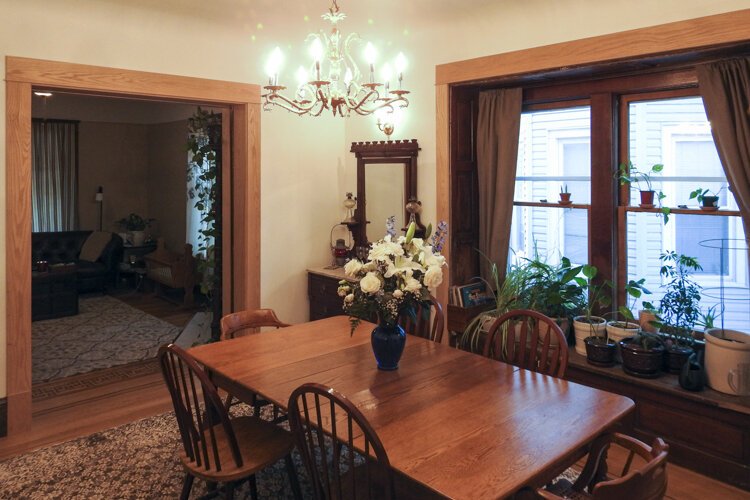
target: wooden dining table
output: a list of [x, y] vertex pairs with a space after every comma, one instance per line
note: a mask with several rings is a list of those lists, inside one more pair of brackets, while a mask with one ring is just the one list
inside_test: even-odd
[[210, 371], [217, 385], [243, 400], [255, 392], [285, 410], [292, 390], [305, 382], [316, 382], [329, 386], [344, 394], [361, 410], [381, 439], [395, 471], [442, 496], [460, 499], [502, 498], [513, 494], [523, 487], [544, 485], [583, 455], [589, 443], [633, 410], [634, 403], [628, 398], [519, 368], [417, 337], [409, 336], [398, 370], [378, 371], [370, 344], [371, 323], [363, 322], [351, 336], [347, 316], [338, 316], [193, 348], [189, 352]]

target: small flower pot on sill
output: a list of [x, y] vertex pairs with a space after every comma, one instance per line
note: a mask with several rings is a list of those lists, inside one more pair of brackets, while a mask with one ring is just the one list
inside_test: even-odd
[[718, 208], [718, 204], [719, 198], [718, 196], [703, 196], [702, 199], [702, 206], [706, 208]]
[[627, 374], [642, 378], [655, 378], [659, 376], [661, 371], [663, 355], [665, 348], [663, 345], [656, 345], [647, 349], [638, 343], [631, 343], [632, 338], [627, 338], [619, 342], [622, 357], [623, 369]]
[[654, 206], [655, 191], [651, 190], [652, 191], [640, 191], [640, 206], [643, 207], [650, 208]]
[[585, 339], [584, 341], [586, 349], [587, 361], [588, 363], [596, 366], [609, 367], [615, 365], [616, 343], [603, 337], [596, 337], [592, 336]]
[[561, 204], [570, 204], [571, 202], [571, 193], [560, 193], [560, 200], [559, 200]]

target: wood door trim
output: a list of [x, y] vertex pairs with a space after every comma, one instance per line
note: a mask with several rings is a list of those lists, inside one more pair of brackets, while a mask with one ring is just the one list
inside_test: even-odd
[[221, 104], [260, 103], [260, 87], [256, 85], [225, 81], [96, 66], [7, 56], [6, 61], [6, 81], [30, 83], [39, 86], [47, 86], [58, 89], [71, 89], [108, 94], [159, 97], [167, 99], [192, 100]]
[[750, 32], [750, 9], [736, 11], [637, 29], [504, 53], [444, 64], [436, 65], [436, 85], [451, 84], [495, 79], [516, 75], [652, 56], [678, 53], [700, 47], [716, 46], [744, 41]]
[[31, 86], [41, 86], [87, 93], [198, 102], [208, 105], [229, 105], [231, 110], [232, 176], [227, 183], [240, 183], [232, 188], [234, 214], [224, 219], [224, 229], [232, 234], [232, 266], [224, 266], [222, 279], [232, 281], [232, 310], [260, 307], [260, 158], [259, 150], [260, 130], [260, 87], [255, 85], [24, 58], [6, 57], [6, 330], [8, 435], [18, 434], [31, 428], [31, 110]]

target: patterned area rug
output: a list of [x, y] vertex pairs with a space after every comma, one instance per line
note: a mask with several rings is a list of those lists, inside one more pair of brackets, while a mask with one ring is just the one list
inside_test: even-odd
[[[0, 463], [0, 498], [47, 499], [53, 498], [102, 500], [115, 498], [146, 499], [179, 498], [184, 474], [177, 453], [182, 448], [174, 413], [170, 412], [25, 454]], [[259, 499], [294, 499], [284, 461], [280, 461], [257, 474]], [[299, 454], [295, 451], [293, 456], [303, 498], [312, 498], [312, 488]], [[195, 479], [190, 498], [199, 498], [207, 493], [205, 482]], [[251, 415], [253, 410], [243, 404], [232, 407], [233, 415]], [[235, 499], [250, 499], [250, 492], [245, 482], [235, 493]], [[577, 475], [571, 468], [559, 476], [572, 482]], [[267, 419], [272, 416], [271, 407], [264, 407], [262, 416]]]
[[[181, 444], [174, 414], [170, 412], [16, 457], [0, 463], [0, 498], [47, 499], [108, 499], [117, 498], [140, 499], [174, 499], [179, 497], [184, 476], [177, 454]], [[284, 461], [279, 462], [259, 473], [257, 479], [259, 497], [263, 499], [293, 499]], [[298, 477], [305, 498], [311, 498], [312, 491], [299, 456], [295, 454]], [[195, 480], [190, 498], [198, 498], [207, 493], [204, 481]], [[235, 494], [235, 499], [251, 498], [246, 482]]]
[[160, 345], [174, 341], [180, 332], [180, 328], [128, 305], [118, 299], [108, 296], [80, 297], [78, 315], [32, 323], [32, 382], [36, 383], [147, 359], [155, 356]]

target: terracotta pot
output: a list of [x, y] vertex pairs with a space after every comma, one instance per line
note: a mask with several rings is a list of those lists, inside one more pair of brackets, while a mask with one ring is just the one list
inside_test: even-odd
[[640, 206], [653, 206], [654, 202], [655, 192], [653, 191], [640, 191]]
[[598, 337], [589, 337], [584, 340], [587, 356], [587, 362], [593, 365], [607, 367], [615, 365], [616, 345], [613, 341]]
[[656, 314], [649, 310], [640, 310], [639, 313], [639, 325], [642, 330], [651, 333], [658, 333], [659, 329], [650, 323], [657, 320]]
[[662, 364], [663, 353], [666, 349], [661, 344], [649, 349], [644, 349], [640, 344], [630, 344], [631, 337], [619, 342], [620, 350], [622, 356], [623, 370], [627, 373], [634, 376], [644, 378], [654, 378], [659, 376]]
[[571, 193], [560, 193], [560, 201], [564, 203], [569, 203], [571, 198]]

